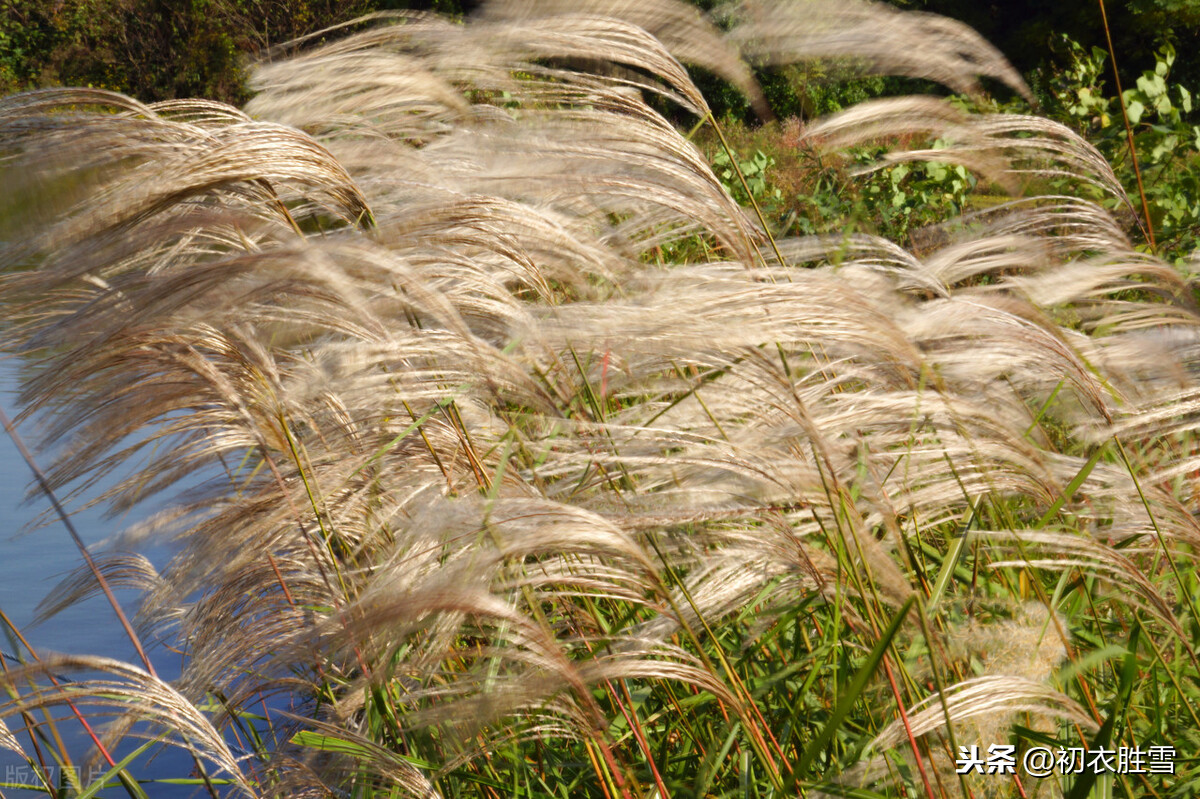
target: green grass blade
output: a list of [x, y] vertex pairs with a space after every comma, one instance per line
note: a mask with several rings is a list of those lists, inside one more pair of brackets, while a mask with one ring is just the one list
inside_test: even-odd
[[790, 793], [798, 779], [807, 772], [821, 751], [831, 742], [839, 727], [849, 714], [869, 681], [879, 667], [887, 650], [915, 602], [917, 597], [912, 596], [902, 605], [869, 654], [865, 663], [858, 669], [846, 691], [842, 694], [833, 713], [823, 729], [805, 750], [798, 764], [785, 785], [783, 793]]
[[[1122, 709], [1128, 706], [1133, 687], [1138, 671], [1138, 642], [1141, 629], [1140, 625], [1135, 625], [1130, 635], [1127, 654], [1124, 659], [1120, 674], [1119, 686], [1108, 708], [1107, 717], [1088, 747], [1089, 752], [1102, 747], [1110, 748], [1116, 723], [1122, 715]], [[1098, 774], [1085, 769], [1076, 779], [1066, 799], [1087, 799], [1095, 784]]]

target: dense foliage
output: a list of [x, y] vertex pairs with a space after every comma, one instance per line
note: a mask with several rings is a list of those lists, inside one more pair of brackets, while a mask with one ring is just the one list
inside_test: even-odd
[[0, 92], [57, 85], [88, 86], [124, 91], [148, 101], [182, 97], [207, 97], [233, 102], [245, 100], [245, 59], [261, 57], [268, 48], [366, 13], [380, 5], [372, 0], [112, 0], [0, 0]]
[[[88, 85], [119, 90], [148, 101], [195, 96], [234, 102], [244, 99], [245, 58], [259, 58], [267, 48], [373, 11], [406, 8], [456, 15], [471, 12], [480, 4], [475, 0], [0, 0], [0, 92], [51, 85]], [[1036, 0], [1006, 0], [1002, 3], [973, 0], [889, 0], [897, 7], [934, 12], [964, 21], [997, 46], [1027, 75], [1045, 70], [1052, 74], [1068, 65], [1072, 54], [1059, 43], [1064, 35], [1090, 49], [1107, 46], [1099, 3], [1083, 0], [1050, 4]], [[1174, 71], [1184, 85], [1200, 85], [1200, 31], [1200, 0], [1107, 0], [1109, 23], [1126, 83], [1154, 65], [1156, 50], [1169, 43], [1182, 56]], [[842, 104], [879, 93], [886, 84], [876, 81], [849, 92], [825, 84], [807, 89], [812, 67], [798, 76], [765, 69], [758, 74], [778, 117], [793, 116], [802, 109], [819, 114], [831, 110], [822, 95], [829, 91], [842, 92]], [[701, 76], [699, 84], [720, 116], [727, 106], [745, 109], [742, 99]], [[691, 0], [706, 11], [720, 4], [715, 0]]]
[[966, 22], [999, 47], [1023, 73], [1063, 65], [1065, 53], [1058, 43], [1063, 35], [1080, 42], [1089, 50], [1094, 47], [1107, 48], [1104, 18], [1120, 61], [1123, 83], [1129, 83], [1143, 70], [1153, 68], [1156, 50], [1165, 43], [1190, 56], [1180, 66], [1179, 77], [1191, 86], [1200, 82], [1200, 59], [1190, 55], [1200, 52], [1200, 2], [1196, 0], [1106, 0], [1103, 6], [1095, 0], [1069, 0], [1053, 3], [1022, 0], [896, 0], [898, 5], [947, 15]]

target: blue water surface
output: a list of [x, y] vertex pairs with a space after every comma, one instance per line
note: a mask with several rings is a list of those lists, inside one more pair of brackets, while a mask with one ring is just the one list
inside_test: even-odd
[[[56, 653], [102, 656], [140, 665], [140, 659], [107, 600], [99, 595], [71, 607], [50, 619], [35, 624], [39, 603], [54, 591], [58, 583], [83, 563], [80, 552], [60, 520], [48, 514], [51, 505], [41, 493], [30, 493], [34, 477], [10, 437], [0, 433], [0, 607], [40, 657]], [[116, 520], [105, 519], [99, 507], [73, 513], [74, 525], [89, 548], [99, 551], [124, 528], [140, 519], [136, 516]], [[187, 777], [192, 765], [189, 756], [177, 750], [167, 750], [142, 761], [135, 770], [139, 779]], [[0, 795], [19, 797], [45, 795], [12, 787], [33, 782], [33, 775], [25, 760], [0, 747], [0, 786]], [[17, 368], [11, 360], [0, 360], [0, 404], [11, 419], [16, 413]], [[78, 723], [70, 719], [59, 725], [74, 763], [82, 763], [90, 748], [88, 738]], [[158, 675], [167, 681], [178, 676], [179, 657], [161, 646], [150, 646], [149, 654]], [[197, 789], [149, 782], [144, 788], [151, 797], [194, 795]], [[10, 668], [20, 659], [28, 660], [31, 654], [20, 645], [13, 646], [9, 635], [0, 634], [0, 647]], [[130, 619], [136, 614], [136, 593], [126, 590], [116, 594]], [[18, 430], [31, 448], [37, 437], [27, 424]], [[167, 555], [165, 549], [146, 553], [160, 568]], [[128, 796], [123, 789], [102, 790], [101, 796]], [[19, 719], [9, 718], [8, 727], [15, 732], [20, 727]], [[29, 737], [20, 733], [18, 738], [28, 751]], [[70, 716], [68, 710], [58, 709], [56, 717]]]

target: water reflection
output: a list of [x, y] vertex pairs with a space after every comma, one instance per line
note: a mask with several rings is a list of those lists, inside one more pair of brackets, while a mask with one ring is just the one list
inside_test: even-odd
[[[39, 654], [56, 653], [99, 655], [137, 664], [137, 655], [107, 601], [101, 595], [72, 606], [46, 621], [35, 625], [38, 604], [53, 591], [59, 582], [84, 562], [70, 536], [58, 518], [49, 515], [50, 505], [43, 495], [28, 496], [33, 476], [8, 435], [0, 435], [0, 608]], [[72, 514], [75, 525], [88, 547], [98, 547], [136, 519], [106, 520], [98, 507]], [[25, 797], [45, 793], [14, 789], [13, 785], [36, 785], [34, 770], [16, 755], [0, 747], [0, 784], [7, 784], [0, 795]], [[137, 770], [138, 778], [187, 776], [190, 762], [183, 752], [167, 753]], [[72, 722], [60, 726], [78, 774], [88, 778], [88, 766], [82, 763], [90, 744], [80, 726]], [[16, 410], [16, 370], [12, 361], [0, 360], [0, 402], [11, 417]], [[159, 646], [149, 652], [159, 675], [168, 680], [178, 675], [178, 657]], [[20, 658], [30, 657], [9, 634], [0, 635], [0, 650], [10, 666]], [[193, 789], [156, 785], [152, 796], [190, 796]], [[136, 611], [136, 594], [119, 590], [116, 595], [129, 616]], [[9, 726], [27, 746], [28, 739], [10, 719]], [[165, 556], [161, 551], [148, 553], [159, 566]], [[52, 766], [54, 779], [65, 778], [61, 766]], [[100, 796], [124, 793], [118, 788], [116, 793], [105, 791]], [[34, 436], [24, 429], [26, 442]]]

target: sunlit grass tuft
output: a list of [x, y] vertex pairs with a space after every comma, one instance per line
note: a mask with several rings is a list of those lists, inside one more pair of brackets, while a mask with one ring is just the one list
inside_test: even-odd
[[[462, 26], [427, 15], [386, 16], [362, 32], [261, 65], [247, 112], [203, 102], [148, 105], [94, 90], [49, 91], [0, 99], [0, 148], [8, 194], [0, 201], [5, 347], [26, 359], [21, 411], [59, 455], [45, 469], [49, 492], [109, 487], [100, 499], [119, 512], [168, 496], [173, 506], [137, 530], [170, 538], [177, 554], [161, 568], [125, 551], [106, 552], [63, 584], [47, 615], [112, 583], [144, 589], [137, 629], [184, 652], [182, 677], [170, 686], [146, 669], [80, 656], [7, 667], [0, 745], [19, 748], [37, 774], [67, 754], [56, 727], [117, 717], [94, 737], [117, 782], [78, 788], [139, 796], [151, 746], [178, 745], [193, 754], [199, 788], [211, 794], [401, 796], [813, 796], [1186, 795], [1194, 779], [1196, 654], [1196, 306], [1190, 285], [1168, 266], [1135, 249], [1107, 211], [1083, 199], [1036, 193], [1048, 175], [1123, 193], [1107, 164], [1088, 143], [1046, 119], [966, 113], [927, 97], [875, 102], [806, 128], [805, 146], [830, 148], [864, 137], [939, 135], [947, 146], [890, 157], [961, 162], [1016, 194], [1011, 202], [949, 220], [920, 254], [869, 234], [775, 239], [758, 209], [738, 206], [698, 149], [645, 102], [643, 91], [670, 98], [724, 138], [679, 60], [712, 68], [753, 94], [742, 55], [792, 59], [860, 55], [864, 65], [971, 89], [978, 74], [1025, 86], [998, 54], [962, 26], [864, 4], [813, 3], [807, 28], [790, 3], [743, 3], [727, 34], [680, 2], [572, 5], [497, 2]], [[1031, 748], [1176, 746], [1176, 774], [956, 774], [962, 746]]]

